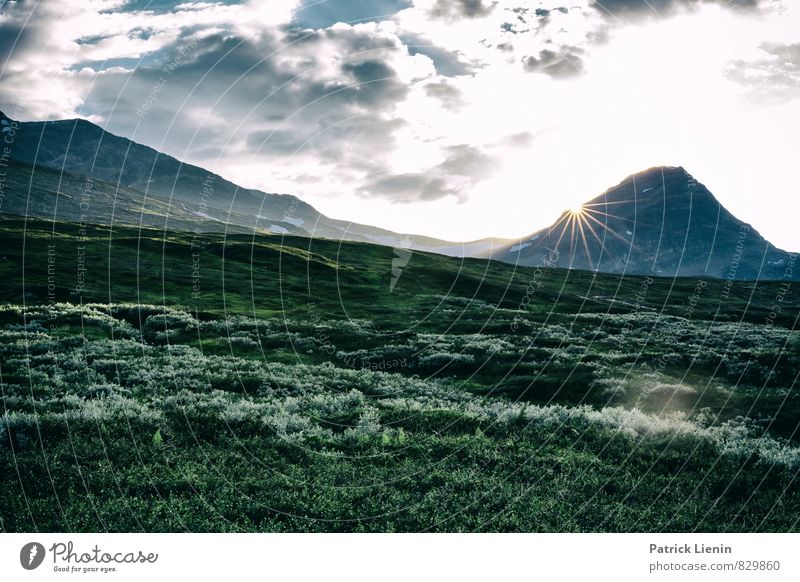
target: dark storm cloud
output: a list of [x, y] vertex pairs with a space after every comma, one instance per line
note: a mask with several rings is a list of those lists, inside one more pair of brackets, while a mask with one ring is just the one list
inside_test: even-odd
[[438, 165], [437, 169], [451, 176], [458, 176], [468, 178], [472, 181], [476, 182], [489, 177], [493, 173], [494, 167], [493, 160], [481, 152], [478, 148], [467, 145], [450, 146], [445, 150], [447, 154], [445, 161]]
[[530, 28], [527, 27], [521, 28], [515, 23], [506, 22], [499, 25], [502, 32], [515, 35], [520, 34], [524, 34], [530, 32]]
[[352, 83], [343, 90], [348, 95], [358, 104], [369, 107], [376, 107], [386, 103], [399, 101], [405, 98], [409, 90], [407, 85], [399, 81], [395, 71], [383, 61], [368, 59], [360, 62], [344, 64], [341, 69], [344, 74], [352, 78]]
[[[232, 32], [219, 32], [199, 39], [190, 31], [130, 72], [112, 73], [98, 76], [88, 100], [101, 115], [108, 115], [118, 97], [123, 100], [114, 110], [114, 116], [133, 116], [155, 87], [159, 90], [152, 110], [165, 109], [180, 116], [183, 100], [189, 106], [194, 103], [213, 104], [233, 121], [253, 112], [261, 120], [284, 119], [304, 109], [318, 109], [314, 102], [324, 102], [327, 115], [335, 115], [338, 108], [383, 107], [403, 98], [408, 90], [385, 60], [401, 46], [390, 39], [348, 29], [314, 31], [293, 31], [287, 39], [263, 33], [259, 38], [241, 36]], [[340, 75], [324, 78], [318, 71], [338, 61]], [[109, 110], [103, 111], [104, 103]]]
[[[463, 186], [484, 175], [470, 167], [468, 158], [476, 153], [461, 149], [446, 149], [443, 163], [418, 177], [387, 174], [398, 146], [397, 133], [409, 123], [399, 117], [394, 107], [408, 97], [411, 82], [432, 74], [429, 65], [409, 57], [420, 52], [431, 56], [440, 75], [459, 75], [470, 71], [457, 54], [434, 46], [411, 48], [393, 34], [368, 25], [353, 28], [342, 26], [320, 30], [298, 27], [298, 21], [254, 29], [242, 24], [240, 13], [227, 11], [219, 25], [207, 27], [204, 11], [219, 10], [211, 4], [194, 4], [170, 14], [173, 4], [161, 1], [156, 7], [140, 1], [134, 9], [155, 10], [159, 19], [133, 19], [128, 29], [96, 27], [77, 31], [72, 41], [79, 50], [63, 67], [64, 74], [59, 80], [68, 88], [83, 89], [74, 114], [98, 118], [106, 129], [185, 160], [212, 168], [221, 161], [242, 158], [241, 165], [264, 164], [275, 168], [285, 161], [287, 171], [322, 172], [345, 183], [362, 182], [370, 176], [377, 195], [401, 201], [411, 190], [415, 199], [430, 200], [460, 193]], [[93, 57], [105, 53], [101, 46], [126, 40], [141, 43], [155, 37], [143, 51], [135, 44], [129, 53], [102, 62]], [[442, 79], [424, 90], [428, 95], [457, 108], [461, 93]], [[489, 3], [453, 2], [459, 16], [474, 17], [492, 8]], [[106, 18], [120, 23], [119, 14], [105, 14]], [[21, 74], [17, 87], [31, 78]], [[17, 24], [6, 17], [1, 25]]]
[[752, 10], [757, 8], [760, 0], [594, 0], [591, 6], [609, 18], [633, 19], [652, 15], [663, 16], [678, 8], [689, 8], [696, 7], [699, 3], [716, 4], [734, 10]]
[[431, 17], [438, 18], [452, 19], [459, 18], [474, 18], [486, 16], [493, 11], [497, 3], [493, 1], [477, 0], [437, 0], [429, 13]]
[[259, 130], [249, 133], [246, 138], [246, 144], [251, 151], [256, 152], [262, 152], [266, 151], [280, 155], [292, 155], [298, 151], [297, 134], [293, 131], [274, 129], [268, 130]]
[[522, 34], [530, 32], [534, 29], [538, 30], [550, 23], [552, 14], [568, 14], [570, 9], [560, 6], [552, 8], [537, 8], [533, 10], [525, 7], [518, 7], [508, 10], [509, 16], [512, 17], [511, 21], [506, 22], [501, 25], [501, 31], [513, 34]]
[[545, 49], [535, 56], [528, 56], [523, 58], [523, 65], [526, 72], [541, 73], [559, 79], [574, 77], [582, 72], [584, 65], [581, 56], [584, 52], [582, 48], [571, 46], [564, 46], [557, 50]]
[[347, 169], [371, 173], [383, 171], [384, 156], [394, 151], [396, 146], [395, 132], [409, 124], [404, 119], [388, 118], [379, 112], [367, 111], [362, 115], [344, 120], [338, 119], [333, 123], [328, 123], [303, 146], [313, 152], [315, 157], [324, 163], [340, 165]]
[[466, 192], [470, 186], [491, 176], [494, 170], [494, 161], [475, 147], [467, 145], [449, 146], [445, 149], [446, 157], [444, 161], [422, 172], [382, 175], [372, 179], [359, 189], [358, 194], [367, 197], [382, 197], [398, 203], [433, 201], [449, 196], [454, 196], [463, 202], [466, 198]]
[[270, 157], [283, 157], [302, 156], [310, 154], [317, 163], [335, 165], [346, 171], [354, 171], [376, 174], [383, 172], [383, 155], [393, 151], [396, 144], [394, 134], [396, 130], [406, 125], [405, 121], [398, 119], [387, 119], [378, 113], [369, 111], [360, 116], [343, 120], [335, 118], [332, 124], [320, 119], [321, 126], [306, 127], [302, 124], [289, 124], [290, 129], [283, 129], [281, 125], [273, 129], [252, 131], [247, 136], [247, 149], [255, 155], [264, 155]]
[[433, 201], [451, 195], [458, 195], [458, 191], [448, 186], [447, 181], [442, 177], [430, 177], [424, 174], [395, 174], [379, 178], [361, 187], [358, 191], [363, 195], [387, 198], [397, 203], [405, 203], [425, 201]]
[[592, 7], [605, 14], [612, 17], [621, 17], [635, 15], [662, 14], [668, 11], [676, 5], [685, 5], [690, 3], [683, 0], [595, 0], [591, 3]]
[[352, 74], [358, 83], [365, 83], [388, 79], [395, 76], [394, 70], [381, 61], [373, 60], [367, 60], [356, 63], [347, 63], [342, 66], [342, 70]]
[[48, 15], [42, 10], [37, 10], [37, 2], [13, 0], [1, 4], [0, 19], [0, 67], [7, 63], [15, 54], [19, 54], [36, 45], [37, 41], [42, 38], [46, 30], [46, 26], [49, 21]]
[[738, 60], [731, 63], [726, 72], [727, 77], [749, 89], [749, 98], [755, 102], [780, 103], [795, 99], [800, 95], [800, 43], [792, 44], [765, 43], [760, 47], [764, 54], [764, 58], [751, 61]]
[[[162, 14], [172, 12], [179, 6], [188, 7], [201, 4], [201, 2], [187, 2], [183, 0], [127, 0], [123, 6], [114, 9], [114, 11], [124, 12], [145, 11], [157, 14]], [[229, 5], [241, 4], [244, 0], [213, 0], [213, 3]]]
[[399, 11], [411, 6], [410, 0], [327, 0], [323, 2], [316, 0], [304, 0], [295, 14], [295, 22], [299, 27], [306, 28], [323, 29], [340, 22], [350, 24], [362, 22], [386, 20]]
[[24, 27], [11, 23], [9, 24], [0, 24], [0, 67], [8, 61], [15, 51], [23, 50], [24, 47], [30, 43], [30, 36]]
[[294, 45], [314, 47], [320, 47], [326, 43], [335, 43], [341, 46], [345, 46], [351, 50], [359, 52], [369, 50], [399, 48], [399, 44], [390, 38], [382, 36], [377, 36], [368, 32], [349, 27], [347, 28], [333, 28], [317, 31], [304, 29], [292, 28], [285, 30], [284, 45]]
[[420, 35], [410, 34], [405, 34], [400, 38], [408, 48], [410, 55], [422, 54], [428, 57], [432, 60], [437, 73], [444, 76], [451, 77], [468, 74], [473, 71], [471, 66], [461, 60], [460, 56], [457, 52], [449, 51], [438, 46], [433, 42]]
[[[215, 159], [224, 148], [236, 143], [271, 159], [312, 153], [322, 163], [344, 164], [354, 168], [375, 171], [375, 166], [366, 163], [391, 145], [393, 132], [402, 124], [381, 114], [405, 98], [410, 88], [397, 75], [389, 61], [401, 48], [399, 43], [349, 28], [305, 35], [295, 32], [290, 41], [265, 35], [255, 40], [229, 33], [219, 33], [196, 41], [190, 34], [162, 50], [159, 61], [129, 72], [108, 72], [97, 77], [87, 101], [97, 113], [107, 118], [108, 129], [127, 135], [139, 123], [138, 140], [178, 155], [190, 144], [195, 163], [199, 152], [208, 152]], [[210, 112], [207, 123], [199, 123], [195, 111]], [[180, 64], [166, 75], [165, 69], [181, 54]], [[142, 116], [142, 108], [157, 87], [157, 93]]]

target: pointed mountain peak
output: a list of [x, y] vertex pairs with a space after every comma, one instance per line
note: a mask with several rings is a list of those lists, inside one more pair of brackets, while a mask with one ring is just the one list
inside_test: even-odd
[[[665, 166], [652, 168], [631, 175], [599, 196], [582, 205], [580, 209], [565, 212], [550, 226], [514, 243], [493, 256], [508, 262], [533, 266], [547, 265], [619, 273], [694, 276], [734, 277], [738, 279], [778, 279], [785, 277], [784, 252], [774, 247], [751, 227], [728, 212], [709, 190], [682, 167]], [[730, 275], [733, 264], [735, 273]]]
[[688, 181], [694, 178], [681, 166], [656, 166], [627, 176], [617, 187], [624, 185], [635, 183], [638, 185], [656, 183], [666, 181], [684, 180]]
[[705, 199], [716, 202], [715, 198], [705, 186], [697, 180], [683, 166], [657, 166], [629, 175], [618, 184], [610, 188], [588, 203], [595, 204], [638, 200], [641, 203], [656, 198], [661, 201], [669, 199], [684, 198]]
[[659, 176], [663, 174], [668, 175], [689, 175], [683, 166], [656, 166], [637, 172], [629, 176], [628, 179], [635, 177], [647, 177], [652, 175]]

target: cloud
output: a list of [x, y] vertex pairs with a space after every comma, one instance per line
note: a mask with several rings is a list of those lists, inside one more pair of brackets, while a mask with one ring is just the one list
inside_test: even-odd
[[[86, 101], [111, 129], [121, 133], [138, 124], [137, 139], [156, 147], [166, 147], [172, 154], [197, 156], [199, 143], [204, 151], [221, 153], [239, 148], [243, 154], [266, 160], [284, 156], [320, 156], [318, 161], [344, 164], [349, 158], [336, 153], [347, 149], [331, 141], [352, 139], [342, 133], [346, 127], [353, 137], [366, 134], [359, 126], [367, 123], [375, 130], [372, 139], [384, 139], [399, 125], [389, 112], [408, 95], [410, 81], [417, 75], [429, 76], [434, 70], [416, 71], [410, 57], [396, 39], [344, 26], [319, 33], [263, 34], [256, 38], [221, 32], [198, 38], [190, 34], [165, 47], [158, 62], [129, 71], [111, 71], [95, 76]], [[170, 65], [185, 46], [190, 47], [176, 68]]]
[[[476, 74], [504, 63], [516, 63], [523, 71], [536, 72], [559, 78], [574, 76], [583, 71], [586, 61], [584, 54], [589, 52], [597, 35], [592, 32], [611, 26], [597, 12], [589, 7], [586, 0], [564, 5], [534, 8], [519, 0], [497, 0], [469, 4], [469, 11], [462, 3], [426, 0], [416, 2], [414, 8], [400, 12], [396, 19], [404, 36], [415, 35], [419, 38], [434, 39], [441, 49], [458, 56], [460, 62], [469, 64], [469, 74]], [[431, 10], [439, 17], [431, 18]]]
[[463, 144], [445, 148], [446, 159], [436, 167], [438, 170], [449, 176], [454, 176], [466, 178], [471, 181], [477, 182], [487, 178], [492, 175], [495, 168], [495, 162], [478, 148], [470, 145]]
[[777, 104], [797, 99], [800, 94], [800, 42], [784, 44], [769, 42], [760, 46], [761, 57], [749, 60], [736, 60], [731, 62], [726, 72], [727, 77], [746, 88], [749, 101]]
[[436, 0], [433, 6], [429, 9], [428, 14], [434, 18], [444, 19], [467, 18], [478, 18], [487, 16], [493, 11], [498, 3], [497, 1], [486, 2], [485, 0]]
[[410, 55], [421, 54], [431, 59], [437, 72], [442, 75], [452, 77], [468, 74], [473, 72], [473, 68], [469, 63], [465, 62], [459, 51], [453, 51], [445, 49], [437, 45], [434, 41], [430, 40], [419, 34], [405, 33], [399, 37], [408, 48]]
[[571, 46], [565, 46], [558, 50], [545, 49], [535, 56], [528, 56], [523, 58], [524, 69], [528, 72], [543, 73], [555, 78], [563, 79], [575, 76], [579, 74], [583, 71], [584, 65], [581, 55], [586, 51], [580, 48]]
[[137, 6], [150, 3], [135, 2], [129, 3], [122, 0], [87, 0], [73, 3], [41, 2], [6, 2], [0, 17], [0, 25], [5, 26], [4, 39], [12, 35], [7, 27], [23, 26], [23, 42], [16, 44], [6, 56], [0, 91], [0, 103], [18, 101], [25, 104], [29, 118], [62, 118], [78, 113], [87, 116], [81, 108], [95, 79], [93, 74], [104, 70], [121, 68], [130, 70], [155, 63], [177, 40], [203, 31], [206, 35], [226, 31], [250, 37], [265, 28], [257, 22], [273, 22], [278, 26], [289, 18], [295, 0], [252, 0], [234, 5], [215, 3], [156, 3], [153, 9], [141, 10]]
[[508, 136], [504, 139], [505, 143], [515, 146], [520, 147], [527, 147], [532, 143], [536, 136], [532, 132], [528, 131], [523, 131]]
[[29, 49], [41, 37], [42, 29], [35, 25], [37, 20], [32, 20], [35, 5], [27, 2], [11, 1], [3, 4], [0, 14], [0, 63], [4, 66], [8, 61], [10, 56], [15, 52]]
[[451, 196], [460, 202], [464, 202], [471, 187], [493, 175], [495, 168], [495, 161], [476, 147], [468, 145], [457, 145], [444, 148], [445, 159], [438, 164], [418, 172], [383, 175], [375, 177], [362, 186], [358, 192], [361, 196], [384, 198], [396, 203], [430, 202]]
[[[0, 85], [0, 110], [18, 102], [26, 108], [14, 116], [24, 119], [86, 116], [111, 130], [225, 175], [244, 186], [297, 194], [332, 215], [409, 231], [421, 218], [413, 203], [426, 203], [426, 210], [447, 211], [460, 234], [440, 224], [425, 227], [430, 234], [471, 237], [478, 221], [486, 234], [529, 230], [530, 221], [549, 212], [547, 205], [564, 206], [561, 198], [591, 193], [639, 165], [660, 163], [677, 150], [682, 165], [694, 150], [685, 143], [685, 123], [703, 146], [694, 147], [706, 158], [726, 149], [735, 139], [717, 137], [731, 130], [730, 118], [752, 119], [733, 96], [734, 79], [753, 104], [796, 104], [797, 23], [767, 10], [767, 2], [735, 1], [736, 10], [723, 9], [712, 1], [650, 0], [659, 17], [643, 2], [604, 1], [616, 17], [592, 0], [544, 3], [524, 0], [388, 0], [364, 1], [267, 0], [242, 2], [86, 1], [77, 3], [7, 2], [0, 14], [0, 45], [8, 57]], [[554, 194], [534, 199], [523, 195], [535, 190]], [[527, 212], [498, 211], [522, 203]], [[759, 145], [778, 142], [761, 136]], [[789, 116], [775, 127], [788, 128]], [[367, 19], [351, 25], [334, 22]], [[493, 169], [502, 159], [502, 173]]]
[[[21, 96], [27, 109], [20, 118], [88, 117], [113, 132], [225, 174], [245, 185], [277, 191], [373, 192], [382, 199], [431, 201], [447, 197], [464, 201], [473, 185], [484, 179], [486, 161], [481, 162], [479, 152], [453, 143], [446, 134], [430, 139], [423, 136], [424, 118], [435, 120], [440, 110], [455, 111], [462, 105], [462, 90], [441, 73], [459, 77], [472, 70], [459, 53], [435, 46], [410, 47], [400, 29], [390, 23], [339, 24], [320, 30], [301, 29], [286, 10], [297, 2], [284, 2], [273, 8], [277, 24], [253, 26], [267, 4], [251, 2], [232, 5], [189, 3], [170, 7], [163, 3], [144, 11], [134, 4], [119, 5], [110, 11], [93, 4], [74, 19], [62, 9], [42, 14], [37, 22], [59, 43], [15, 50], [0, 87], [0, 102]], [[440, 164], [406, 163], [408, 142], [425, 138], [428, 159], [440, 157]], [[453, 9], [469, 19], [490, 11], [491, 4], [455, 3]], [[413, 91], [421, 109], [404, 106]], [[314, 175], [326, 177], [324, 182], [305, 179]], [[44, 86], [56, 87], [55, 91], [41, 91]]]
[[434, 81], [424, 84], [424, 90], [428, 96], [440, 100], [445, 107], [452, 109], [457, 109], [463, 104], [462, 93], [457, 87], [445, 79]]
[[373, 58], [369, 58], [355, 63], [346, 63], [342, 65], [342, 72], [348, 77], [352, 77], [352, 82], [346, 90], [351, 93], [355, 101], [360, 105], [371, 107], [379, 106], [386, 101], [398, 101], [404, 98], [408, 92], [408, 85], [397, 81], [397, 73], [386, 63]]
[[651, 16], [662, 17], [678, 10], [696, 10], [698, 4], [715, 4], [733, 10], [752, 10], [758, 8], [760, 0], [592, 0], [590, 5], [606, 17], [613, 20], [626, 19], [636, 19]]
[[380, 197], [387, 198], [396, 203], [406, 203], [432, 201], [451, 195], [458, 195], [458, 190], [448, 187], [446, 179], [439, 177], [430, 177], [425, 174], [415, 173], [408, 173], [404, 174], [396, 174], [378, 178], [360, 188], [359, 192], [370, 197]]
[[364, 22], [388, 20], [398, 11], [412, 6], [410, 0], [327, 0], [323, 2], [316, 0], [304, 0], [295, 13], [293, 22], [301, 28], [325, 29], [339, 22], [350, 24]]

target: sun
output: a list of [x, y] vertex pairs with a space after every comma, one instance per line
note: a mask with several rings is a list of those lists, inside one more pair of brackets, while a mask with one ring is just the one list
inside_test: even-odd
[[582, 204], [578, 204], [568, 208], [567, 212], [571, 215], [574, 216], [580, 216], [584, 214], [585, 210], [584, 206]]

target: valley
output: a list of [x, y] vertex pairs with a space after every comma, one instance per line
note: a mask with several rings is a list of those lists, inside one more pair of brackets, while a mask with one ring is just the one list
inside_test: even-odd
[[119, 226], [114, 228], [6, 217], [0, 223], [0, 336], [0, 385], [3, 402], [1, 526], [5, 531], [690, 531], [793, 531], [797, 526], [797, 499], [800, 342], [796, 283], [609, 275], [574, 269], [517, 267], [499, 262], [411, 252], [399, 268], [396, 253], [384, 246], [281, 235], [196, 233]]

